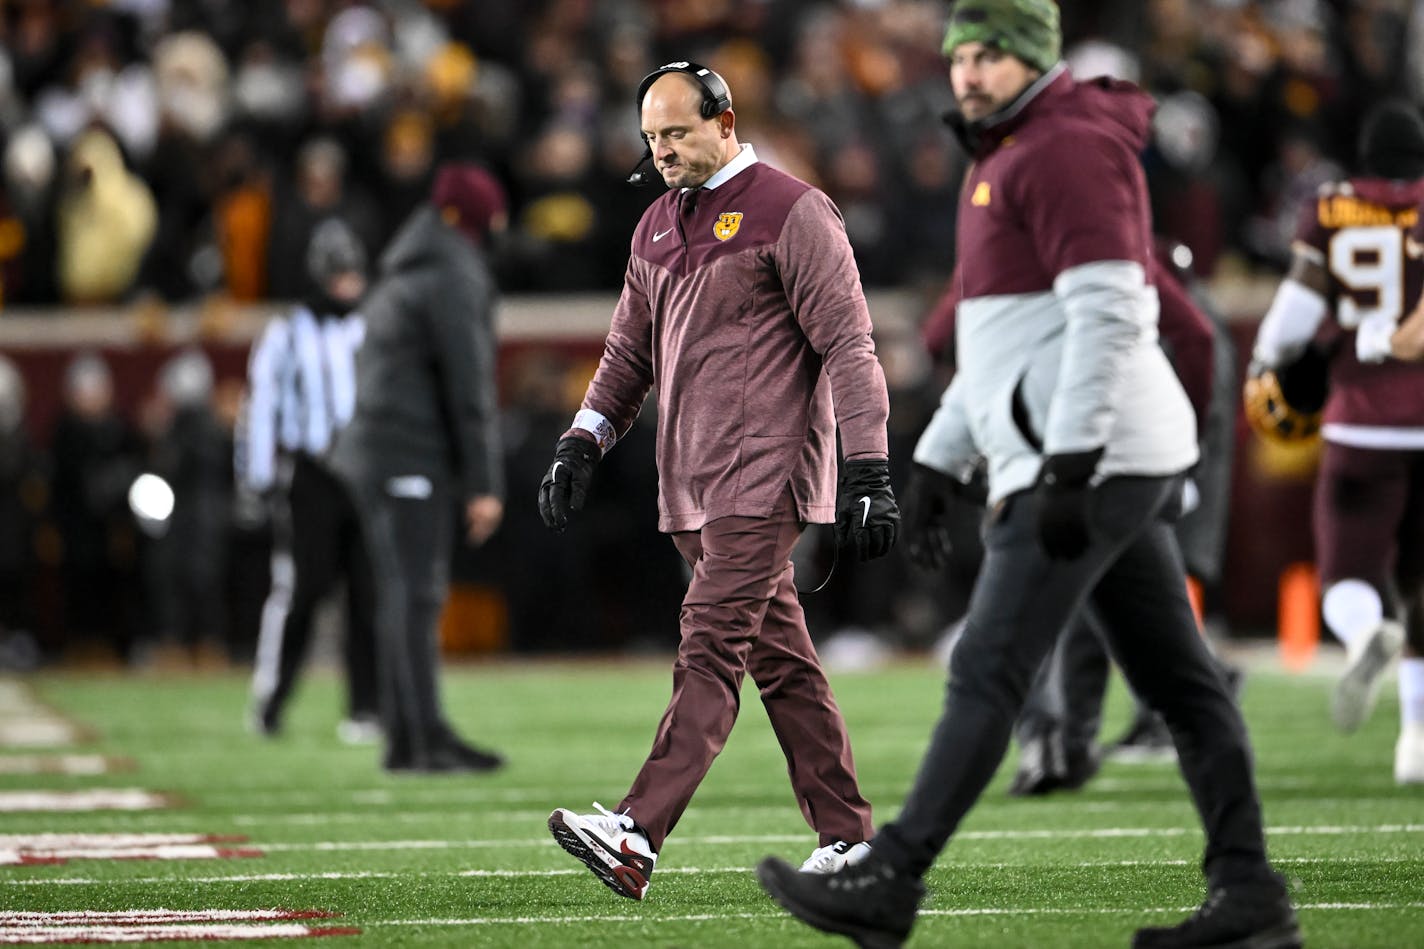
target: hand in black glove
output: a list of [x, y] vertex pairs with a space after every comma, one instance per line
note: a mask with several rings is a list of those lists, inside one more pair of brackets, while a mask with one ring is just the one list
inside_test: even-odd
[[859, 561], [883, 557], [893, 547], [898, 531], [900, 513], [890, 486], [888, 461], [883, 460], [857, 460], [844, 463], [837, 507], [836, 539], [839, 546], [854, 546]]
[[545, 525], [560, 534], [567, 528], [570, 514], [583, 508], [595, 466], [601, 457], [600, 449], [593, 441], [574, 435], [566, 435], [557, 442], [554, 460], [541, 482], [538, 495], [538, 508]]
[[1046, 457], [1040, 470], [1035, 488], [1039, 503], [1037, 528], [1040, 542], [1048, 558], [1056, 560], [1072, 560], [1082, 555], [1090, 542], [1087, 509], [1090, 492], [1089, 481], [1105, 451], [1100, 448], [1088, 451], [1057, 454]]
[[912, 563], [927, 570], [939, 570], [947, 564], [952, 551], [948, 522], [951, 506], [964, 489], [953, 477], [930, 467], [914, 463], [905, 489], [904, 522], [907, 555]]

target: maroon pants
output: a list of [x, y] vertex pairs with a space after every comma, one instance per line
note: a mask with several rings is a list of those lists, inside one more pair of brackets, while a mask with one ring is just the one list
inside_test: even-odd
[[1393, 584], [1407, 601], [1418, 595], [1424, 587], [1424, 450], [1366, 449], [1326, 442], [1314, 495], [1314, 517], [1316, 556], [1323, 585], [1354, 577], [1374, 584], [1388, 605]]
[[790, 554], [801, 532], [789, 489], [769, 519], [729, 516], [708, 523], [699, 531], [673, 534], [674, 543], [694, 573], [680, 611], [681, 642], [674, 666], [672, 696], [660, 724], [649, 756], [620, 806], [646, 831], [655, 852], [673, 828], [728, 737], [737, 715], [743, 675], [750, 672], [784, 753], [793, 790], [808, 824], [818, 832], [821, 846], [840, 840], [856, 842], [872, 837], [871, 808], [859, 792], [846, 728], [810, 638], [794, 585]]

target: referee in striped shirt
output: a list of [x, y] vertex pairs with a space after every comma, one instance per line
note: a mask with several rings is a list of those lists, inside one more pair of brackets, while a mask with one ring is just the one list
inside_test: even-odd
[[369, 744], [380, 737], [373, 626], [374, 604], [368, 568], [355, 511], [346, 490], [324, 461], [336, 432], [351, 419], [355, 402], [355, 353], [365, 335], [362, 320], [354, 310], [367, 285], [365, 252], [359, 238], [341, 218], [328, 218], [315, 228], [307, 251], [307, 268], [314, 291], [310, 299], [269, 323], [250, 355], [244, 431], [238, 442], [238, 477], [245, 487], [270, 499], [274, 531], [270, 593], [263, 609], [252, 687], [252, 727], [268, 737], [280, 732], [284, 709], [310, 641], [316, 607], [344, 576], [347, 594], [345, 654], [348, 694], [347, 715], [337, 730], [343, 741]]

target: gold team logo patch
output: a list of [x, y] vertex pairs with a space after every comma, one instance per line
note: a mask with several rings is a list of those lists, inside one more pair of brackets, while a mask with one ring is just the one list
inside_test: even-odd
[[972, 194], [971, 199], [972, 205], [981, 207], [990, 205], [991, 195], [990, 183], [982, 181], [977, 184]]
[[714, 235], [718, 240], [725, 241], [734, 236], [738, 231], [744, 212], [722, 212], [713, 227]]

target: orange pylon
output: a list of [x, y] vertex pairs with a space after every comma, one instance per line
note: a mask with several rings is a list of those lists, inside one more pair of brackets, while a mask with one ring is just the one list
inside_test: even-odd
[[1320, 593], [1319, 580], [1313, 564], [1299, 562], [1288, 565], [1281, 573], [1278, 591], [1278, 645], [1282, 662], [1289, 671], [1296, 672], [1304, 670], [1313, 660], [1319, 645], [1321, 631], [1319, 599]]

